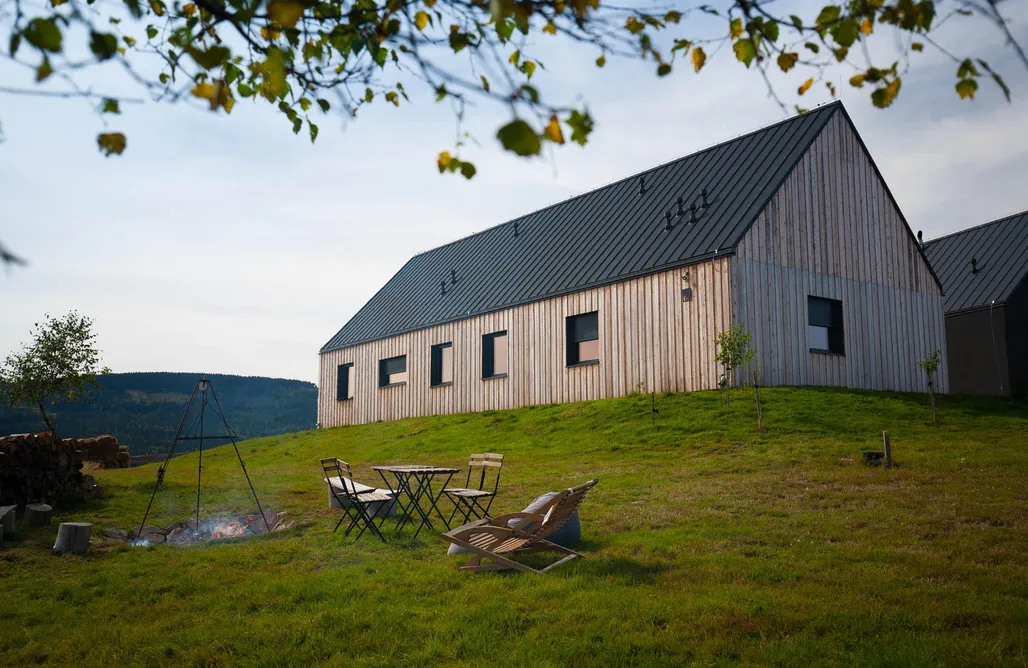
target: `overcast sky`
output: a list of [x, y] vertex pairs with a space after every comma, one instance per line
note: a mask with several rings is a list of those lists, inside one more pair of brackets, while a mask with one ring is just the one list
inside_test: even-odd
[[[786, 114], [767, 97], [760, 77], [721, 56], [698, 77], [684, 66], [665, 79], [655, 78], [652, 65], [617, 61], [600, 70], [591, 65], [594, 54], [563, 46], [549, 48], [537, 83], [550, 97], [586, 100], [598, 126], [588, 147], [567, 146], [544, 158], [523, 161], [499, 150], [492, 133], [505, 121], [504, 110], [486, 105], [471, 110], [470, 128], [481, 144], [464, 152], [480, 171], [472, 181], [436, 173], [435, 154], [451, 148], [455, 124], [448, 108], [421, 94], [401, 110], [375, 104], [353, 122], [324, 118], [318, 143], [292, 135], [287, 122], [267, 105], [239, 104], [228, 118], [184, 106], [130, 106], [111, 126], [128, 134], [128, 151], [120, 158], [105, 159], [96, 150], [97, 119], [79, 102], [0, 96], [0, 120], [6, 140], [0, 148], [0, 240], [31, 263], [0, 273], [0, 355], [17, 348], [45, 312], [57, 315], [74, 308], [94, 318], [105, 363], [115, 371], [184, 371], [269, 376], [318, 381], [318, 350], [411, 255], [780, 119]], [[846, 69], [836, 73], [843, 100], [911, 226], [931, 238], [1028, 208], [1028, 74], [986, 26], [965, 25], [948, 36], [976, 47], [1005, 76], [1015, 98], [1011, 105], [985, 80], [975, 102], [960, 101], [953, 92], [955, 65], [927, 51], [906, 77], [899, 100], [890, 110], [874, 110], [865, 91], [848, 89]], [[1006, 3], [1017, 34], [1028, 35], [1028, 3]], [[801, 100], [806, 105], [831, 100], [822, 88]], [[780, 87], [791, 105], [798, 80], [792, 78]]]

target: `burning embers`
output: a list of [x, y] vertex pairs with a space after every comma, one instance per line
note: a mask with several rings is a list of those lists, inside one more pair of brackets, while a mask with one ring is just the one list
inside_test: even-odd
[[285, 521], [285, 511], [274, 513], [268, 511], [264, 514], [267, 519], [267, 529], [259, 514], [254, 514], [237, 517], [209, 519], [201, 520], [198, 525], [194, 519], [177, 522], [163, 529], [150, 524], [144, 525], [138, 536], [134, 530], [127, 535], [128, 544], [135, 546], [147, 546], [165, 543], [180, 544], [244, 537], [262, 534], [271, 531], [279, 531], [295, 527], [295, 521]]

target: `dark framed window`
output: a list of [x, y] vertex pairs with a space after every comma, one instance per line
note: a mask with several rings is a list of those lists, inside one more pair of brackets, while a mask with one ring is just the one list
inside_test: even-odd
[[430, 383], [432, 387], [442, 386], [451, 384], [453, 380], [453, 349], [452, 342], [448, 342], [431, 346], [431, 378]]
[[351, 399], [353, 398], [353, 389], [351, 380], [353, 364], [350, 363], [346, 364], [342, 364], [337, 367], [337, 400], [340, 401]]
[[598, 362], [600, 351], [598, 331], [598, 311], [566, 317], [566, 352], [567, 366], [571, 366]]
[[505, 330], [483, 335], [482, 340], [482, 378], [486, 379], [506, 376], [508, 372], [507, 332]]
[[845, 352], [842, 301], [808, 296], [808, 327], [809, 347], [812, 352], [822, 352], [843, 355]]
[[407, 380], [406, 359], [406, 355], [401, 355], [396, 357], [380, 360], [379, 367], [379, 387], [384, 387], [405, 384]]

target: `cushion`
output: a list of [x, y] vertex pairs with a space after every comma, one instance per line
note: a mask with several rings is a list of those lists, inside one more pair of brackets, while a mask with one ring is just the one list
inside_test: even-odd
[[[563, 547], [570, 547], [581, 541], [581, 526], [577, 510], [558, 531], [546, 539]], [[556, 492], [548, 492], [536, 498], [522, 511], [530, 513], [539, 509], [559, 493]], [[474, 554], [473, 550], [451, 543], [448, 549], [448, 554]], [[512, 528], [521, 523], [522, 519], [512, 519], [507, 525]]]

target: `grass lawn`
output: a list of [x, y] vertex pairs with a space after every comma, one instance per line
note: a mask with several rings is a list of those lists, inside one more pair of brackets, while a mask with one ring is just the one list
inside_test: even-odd
[[[656, 425], [651, 424], [650, 396], [330, 429], [248, 441], [240, 446], [265, 507], [288, 511], [299, 527], [273, 535], [201, 545], [139, 548], [95, 542], [89, 557], [50, 556], [58, 520], [93, 521], [95, 541], [104, 528], [138, 525], [156, 476], [156, 467], [100, 472], [108, 497], [55, 517], [54, 527], [18, 533], [0, 552], [0, 664], [153, 665], [522, 665], [895, 665], [1028, 665], [1028, 404], [996, 399], [940, 398], [940, 427], [932, 427], [925, 396], [786, 388], [764, 390], [766, 433], [756, 434], [752, 396], [740, 391], [726, 410], [715, 392], [657, 396]], [[457, 572], [460, 558], [445, 556], [445, 542], [424, 531], [415, 545], [401, 539], [384, 546], [368, 534], [357, 543], [331, 532], [339, 512], [328, 510], [317, 459], [336, 455], [355, 464], [358, 481], [377, 481], [368, 465], [393, 462], [464, 466], [469, 452], [507, 454], [496, 512], [519, 510], [536, 494], [600, 478], [581, 510], [586, 558], [539, 577], [529, 574]], [[230, 446], [205, 453], [205, 506], [209, 514], [246, 511], [245, 485]], [[195, 455], [173, 460], [153, 523], [164, 524], [189, 517], [195, 491]], [[860, 451], [879, 447], [882, 429], [891, 431], [897, 469], [863, 467]]]

